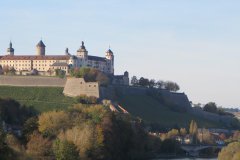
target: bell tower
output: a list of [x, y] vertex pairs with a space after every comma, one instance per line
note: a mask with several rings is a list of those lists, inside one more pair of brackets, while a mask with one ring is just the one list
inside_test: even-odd
[[82, 40], [82, 45], [81, 46], [77, 51], [77, 56], [84, 59], [87, 59], [88, 55], [88, 51], [86, 49], [83, 41]]
[[10, 40], [9, 48], [7, 50], [7, 55], [15, 56], [14, 55], [14, 48], [12, 48], [12, 42]]
[[110, 74], [114, 74], [114, 55], [111, 49], [110, 50], [110, 46], [109, 48], [106, 52], [106, 56], [105, 57], [108, 62], [108, 71]]

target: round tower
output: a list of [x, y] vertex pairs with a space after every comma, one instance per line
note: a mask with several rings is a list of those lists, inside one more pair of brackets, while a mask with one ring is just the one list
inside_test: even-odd
[[41, 39], [40, 41], [36, 46], [37, 55], [40, 56], [45, 56], [45, 47], [46, 47], [44, 43], [43, 43]]
[[9, 48], [7, 50], [7, 55], [15, 56], [14, 55], [14, 48], [12, 48], [12, 42], [10, 40]]

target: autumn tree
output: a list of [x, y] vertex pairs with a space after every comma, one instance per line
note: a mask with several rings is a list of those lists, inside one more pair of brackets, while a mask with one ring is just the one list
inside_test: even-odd
[[229, 144], [220, 151], [218, 155], [218, 160], [239, 160], [240, 158], [240, 142], [233, 142]]
[[193, 136], [193, 142], [196, 142], [197, 140], [198, 127], [196, 122], [193, 120], [192, 120], [190, 124], [189, 130], [189, 134]]
[[169, 138], [173, 138], [179, 135], [179, 131], [177, 129], [174, 129], [170, 130], [167, 134], [168, 139]]
[[180, 128], [180, 134], [181, 136], [185, 136], [187, 133], [186, 129], [184, 128]]
[[40, 132], [44, 134], [49, 136], [58, 134], [60, 131], [61, 130], [68, 127], [71, 127], [71, 125], [69, 125], [70, 120], [69, 117], [68, 113], [67, 113], [63, 111], [49, 111], [51, 112], [46, 112], [41, 114], [38, 118], [39, 128], [38, 128]]
[[49, 138], [44, 138], [40, 133], [36, 132], [34, 132], [30, 137], [30, 139], [28, 143], [27, 144], [27, 153], [32, 156], [32, 157], [37, 158], [43, 159], [52, 155], [52, 143]]
[[56, 160], [79, 160], [79, 153], [76, 146], [71, 142], [65, 141], [67, 140], [62, 141], [58, 139], [56, 139], [53, 145], [53, 150]]

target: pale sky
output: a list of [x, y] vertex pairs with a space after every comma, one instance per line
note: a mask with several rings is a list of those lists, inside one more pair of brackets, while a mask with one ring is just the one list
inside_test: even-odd
[[15, 50], [15, 54], [35, 54], [35, 45], [42, 38], [47, 47], [46, 50], [47, 54], [64, 54], [65, 47], [69, 47], [69, 52], [76, 55], [76, 51], [80, 46], [83, 39], [90, 55], [104, 56], [109, 44], [115, 55], [115, 68], [116, 74], [120, 74], [127, 70], [129, 71], [131, 76], [135, 75], [138, 77], [142, 76], [150, 78], [175, 81], [180, 85], [181, 91], [186, 93], [189, 99], [195, 103], [205, 103], [212, 101], [224, 107], [236, 107], [240, 106], [240, 76], [239, 72], [240, 66], [239, 59], [240, 61], [240, 1], [236, 0], [143, 0], [41, 0], [0, 0], [0, 54], [4, 55], [11, 39]]

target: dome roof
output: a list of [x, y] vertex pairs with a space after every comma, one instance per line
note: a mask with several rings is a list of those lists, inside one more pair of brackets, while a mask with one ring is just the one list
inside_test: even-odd
[[81, 52], [85, 52], [86, 50], [85, 46], [83, 41], [82, 40], [82, 44], [81, 47], [76, 51]]

